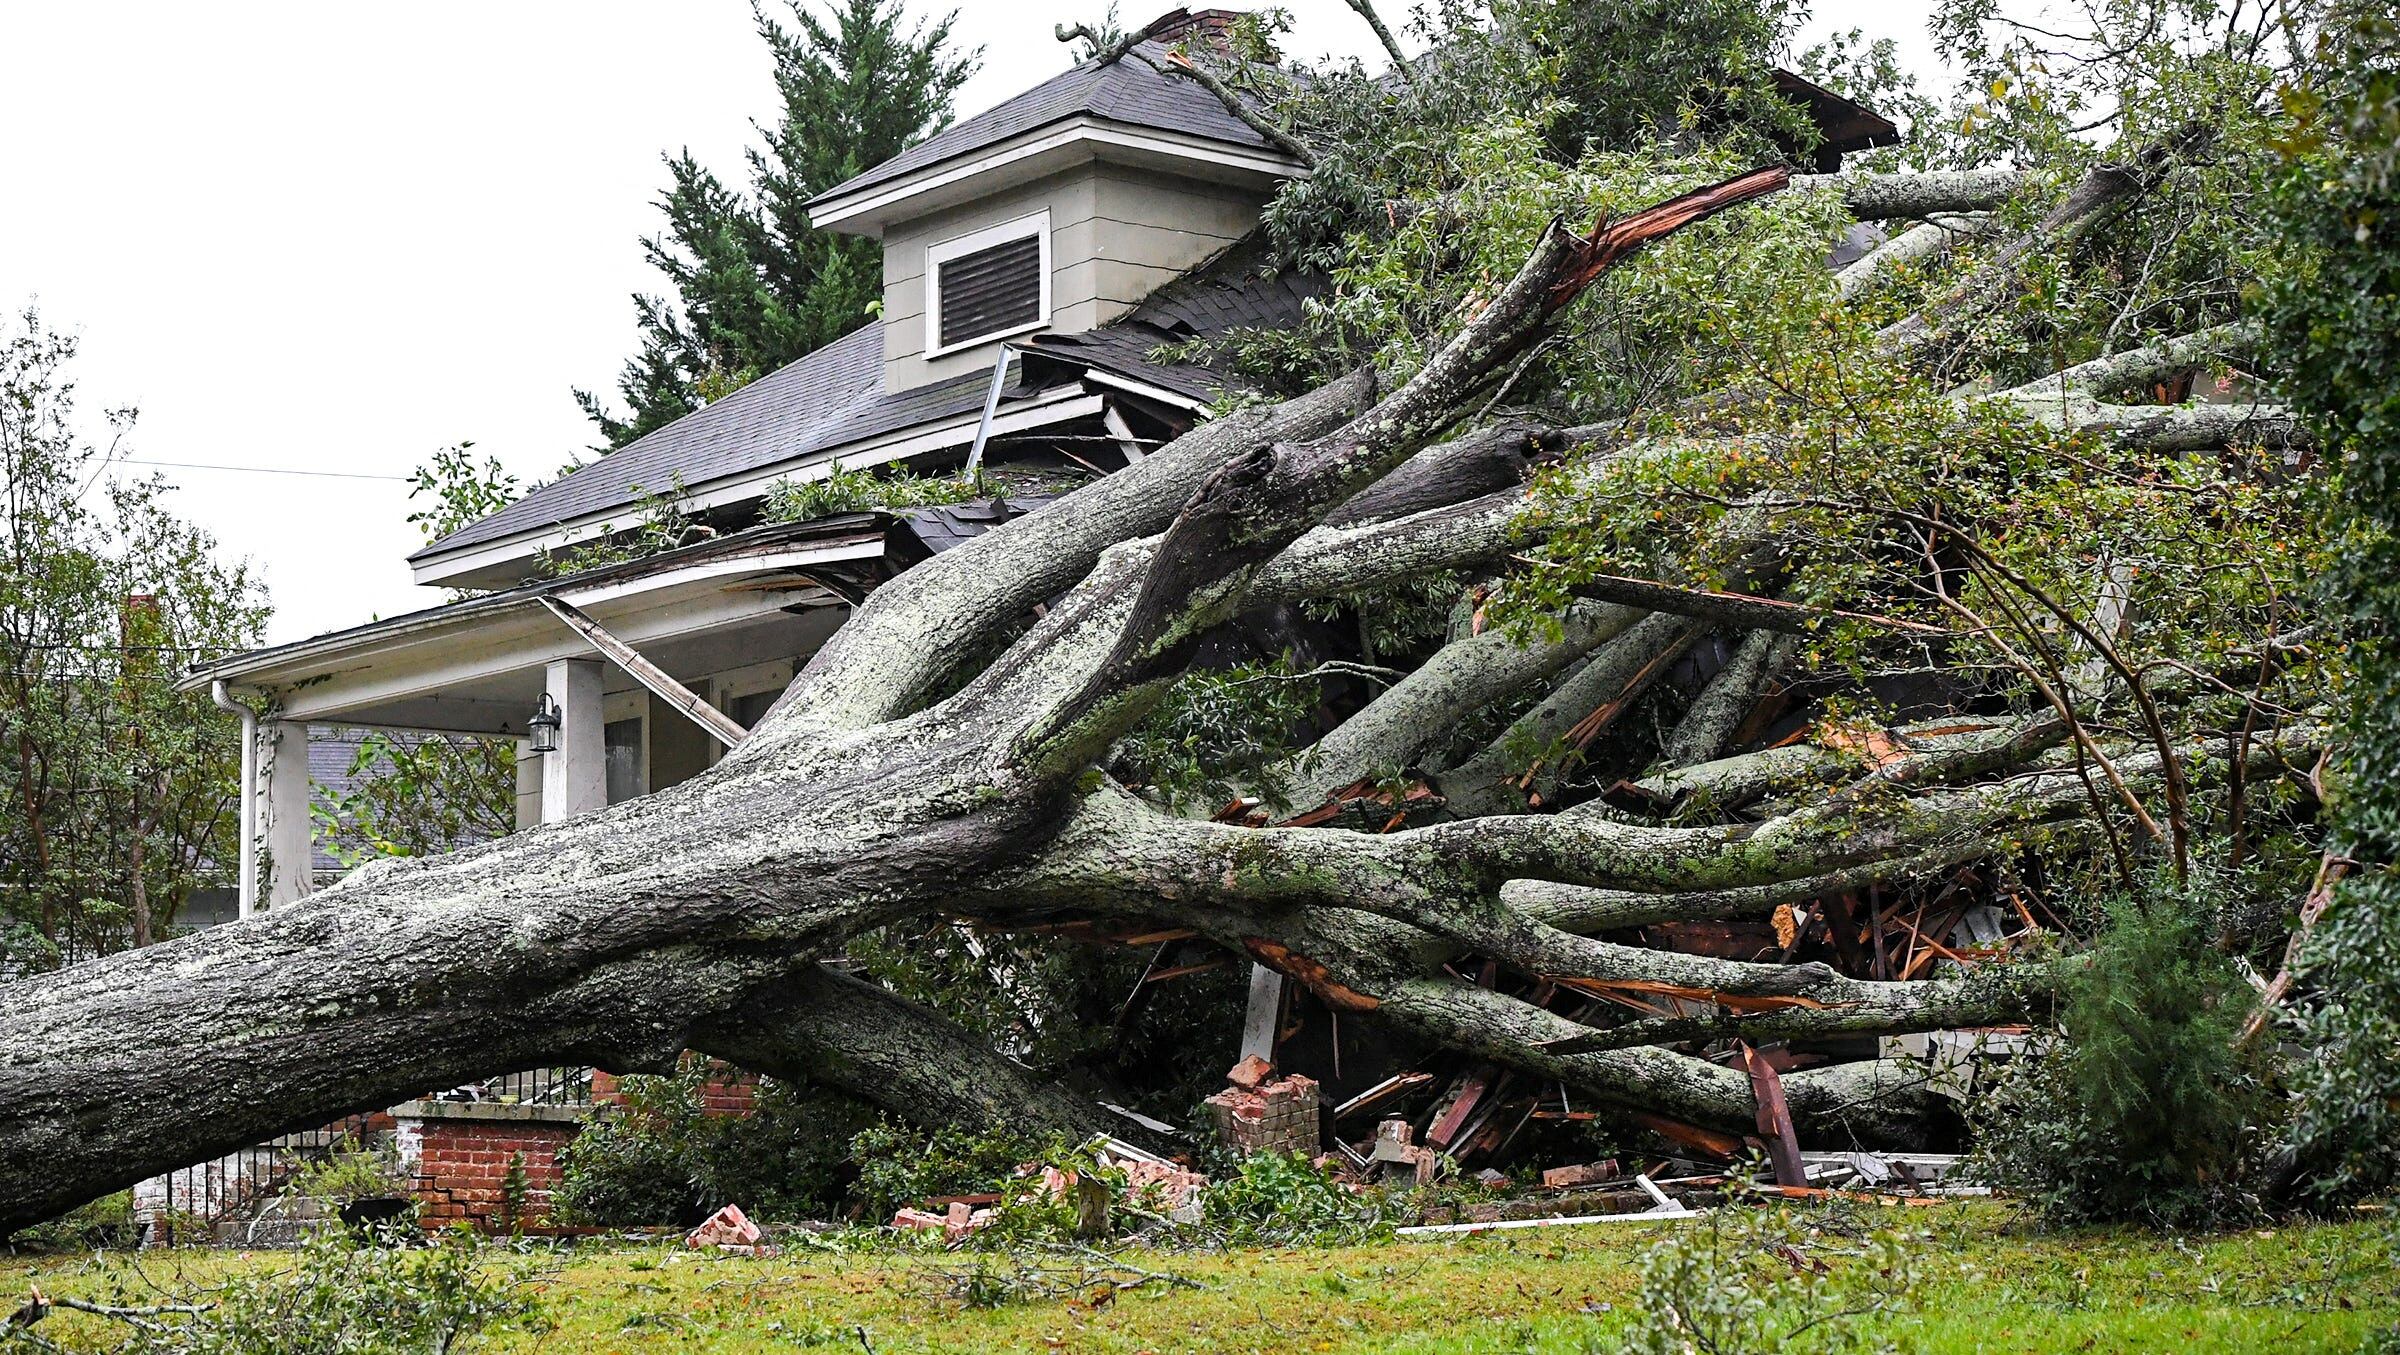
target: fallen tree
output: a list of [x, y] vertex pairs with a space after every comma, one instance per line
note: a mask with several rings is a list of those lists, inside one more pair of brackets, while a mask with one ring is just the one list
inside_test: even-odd
[[[1117, 1133], [1125, 1123], [1023, 1074], [924, 1010], [819, 967], [862, 933], [915, 918], [959, 918], [996, 931], [1088, 920], [1179, 929], [1294, 978], [1321, 1001], [1621, 1108], [1741, 1133], [1757, 1119], [1752, 1078], [1707, 1056], [1722, 1041], [1904, 1033], [2016, 1022], [2041, 1013], [2057, 959], [1984, 957], [1871, 978], [1833, 966], [1692, 954], [1637, 928], [1773, 913], [1848, 953], [1865, 935], [1842, 900], [1990, 862], [1988, 882], [2042, 843], [2169, 859], [2187, 853], [2199, 768], [2239, 787], [2317, 760], [2316, 714], [2268, 693], [2276, 634], [2237, 635], [2175, 669], [2127, 650], [2134, 604], [2105, 553], [2066, 571], [2092, 580], [2101, 616], [1991, 543], [2014, 527], [2005, 505], [1943, 501], [1928, 483], [1847, 497], [1804, 475], [1812, 425], [1776, 421], [1807, 398], [1773, 381], [1734, 379], [1681, 401], [1672, 429], [1635, 417], [1564, 427], [1493, 406], [1588, 291], [1653, 242], [1786, 196], [1830, 217], [1916, 222], [1993, 211], [2028, 193], [2051, 201], [1894, 317], [1861, 313], [1856, 337], [1874, 378], [1950, 365], [1972, 310], [2042, 250], [2165, 179], [2164, 152], [2050, 186], [2023, 174], [1860, 176], [1793, 185], [1781, 169], [1739, 175], [1580, 231], [1554, 225], [1419, 358], [1357, 368], [1292, 399], [1233, 411], [1108, 478], [908, 572], [867, 599], [738, 750], [682, 786], [454, 854], [362, 870], [297, 907], [0, 988], [0, 1231], [268, 1135], [508, 1069], [569, 1062], [660, 1069], [689, 1047], [770, 1071], [799, 1071], [921, 1115]], [[1189, 672], [1207, 640], [1261, 605], [1366, 591], [1451, 570], [1500, 602], [1332, 724], [1283, 770], [1295, 803], [1246, 796], [1210, 820], [1177, 813], [1098, 769]], [[1908, 416], [2032, 438], [2114, 482], [2126, 456], [2205, 453], [2296, 439], [2281, 413], [2127, 394], [2240, 352], [2245, 332], [2219, 324], [1973, 400], [1930, 391]], [[1865, 1139], [1907, 1138], [1923, 1104], [1917, 1070], [1871, 1059], [1790, 1073], [1781, 1087], [1803, 1129]], [[1641, 498], [1660, 550], [1562, 553], [1608, 496]], [[1625, 716], [1702, 645], [1719, 654], [1675, 720], [1636, 732]], [[1871, 306], [1892, 262], [1872, 254], [1826, 285]], [[1807, 682], [1816, 714], [1771, 748], [1763, 725]], [[1900, 683], [1907, 722], [1830, 698]], [[2126, 476], [2124, 512], [2208, 488], [2145, 488]], [[1788, 460], [1763, 478], [1713, 473], [1723, 456]], [[1491, 474], [1575, 451], [1533, 488]], [[1534, 983], [1530, 991], [1476, 981], [1467, 955]], [[1559, 993], [1671, 996], [1670, 1002], [1556, 1004]], [[2184, 556], [2129, 542], [2121, 559], [2172, 570]]]

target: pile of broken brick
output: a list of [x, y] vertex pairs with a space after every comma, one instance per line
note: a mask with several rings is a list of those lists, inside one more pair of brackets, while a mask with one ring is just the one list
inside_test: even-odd
[[[1180, 1222], [1196, 1221], [1206, 1176], [1112, 1138], [1097, 1148], [1097, 1165], [1123, 1173], [1125, 1181], [1117, 1200], [1124, 1205]], [[896, 1228], [941, 1232], [947, 1244], [956, 1245], [994, 1221], [1004, 1196], [996, 1193], [925, 1201], [923, 1207], [898, 1209], [890, 1223]], [[1090, 1197], [1077, 1173], [1029, 1163], [1020, 1170], [1032, 1184], [1034, 1192], [1049, 1199], [1074, 1202], [1082, 1212], [1097, 1212], [1103, 1219], [1110, 1201]]]

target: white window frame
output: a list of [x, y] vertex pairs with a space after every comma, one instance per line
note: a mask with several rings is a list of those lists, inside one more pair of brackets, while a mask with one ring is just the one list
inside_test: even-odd
[[650, 695], [646, 690], [637, 688], [629, 690], [604, 693], [602, 704], [602, 725], [631, 721], [640, 723], [640, 735], [635, 745], [638, 752], [638, 773], [643, 790], [638, 798], [646, 798], [651, 792], [652, 782], [650, 740], [653, 713]]
[[[709, 682], [711, 701], [721, 713], [730, 714], [733, 703], [739, 698], [770, 691], [779, 692], [789, 687], [795, 676], [797, 665], [794, 660], [775, 660], [750, 665], [715, 675]], [[708, 743], [709, 764], [713, 766], [727, 751], [712, 738]]]
[[[1038, 330], [1050, 324], [1052, 297], [1052, 259], [1050, 217], [1046, 209], [927, 246], [925, 268], [926, 305], [924, 358], [929, 359], [985, 345]], [[980, 335], [948, 346], [941, 345], [941, 263], [1030, 236], [1038, 240], [1039, 299], [1036, 318], [1030, 322]]]

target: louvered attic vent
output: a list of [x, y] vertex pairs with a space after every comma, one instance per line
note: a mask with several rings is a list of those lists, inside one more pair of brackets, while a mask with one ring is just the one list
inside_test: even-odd
[[1038, 326], [1047, 319], [1046, 220], [1038, 217], [1001, 226], [935, 247], [930, 256], [936, 320], [931, 349], [944, 352], [988, 338]]

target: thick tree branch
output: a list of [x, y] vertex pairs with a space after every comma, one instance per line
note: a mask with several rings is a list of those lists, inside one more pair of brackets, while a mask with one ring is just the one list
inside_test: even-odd
[[1711, 761], [1720, 754], [1757, 703], [1764, 685], [1787, 664], [1800, 647], [1797, 639], [1763, 630], [1749, 634], [1689, 707], [1661, 752], [1669, 766], [1689, 766]]
[[1792, 182], [1797, 190], [1839, 192], [1849, 213], [1859, 221], [1930, 218], [1991, 210], [2003, 205], [2030, 181], [2029, 175], [2005, 168], [1942, 172], [1795, 176]]
[[693, 1025], [691, 1046], [750, 1070], [788, 1079], [805, 1079], [840, 1089], [920, 1125], [1063, 1135], [1078, 1140], [1101, 1134], [1131, 1138], [1145, 1137], [1137, 1125], [992, 1052], [981, 1041], [934, 1011], [872, 984], [821, 965], [808, 965], [783, 980], [752, 989], [723, 1011]]

